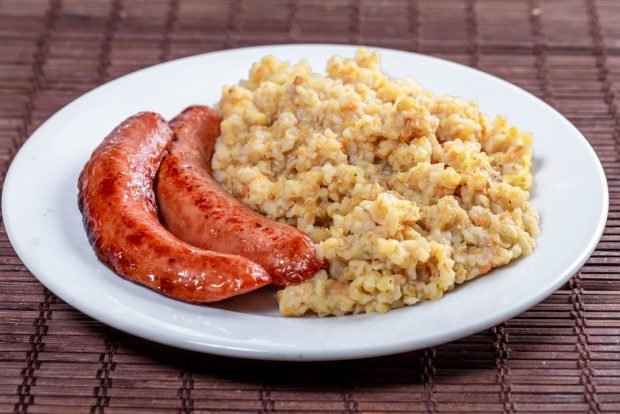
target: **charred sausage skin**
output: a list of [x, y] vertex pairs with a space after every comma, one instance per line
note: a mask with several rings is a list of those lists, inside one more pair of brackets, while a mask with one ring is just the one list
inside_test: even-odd
[[192, 106], [172, 120], [170, 124], [175, 134], [175, 139], [171, 146], [169, 155], [163, 161], [157, 176], [156, 193], [162, 221], [169, 230], [181, 239], [196, 246], [221, 252], [241, 255], [261, 265], [271, 276], [275, 285], [284, 286], [299, 283], [313, 276], [324, 265], [316, 256], [313, 242], [306, 234], [292, 227], [267, 218], [250, 209], [224, 190], [212, 177], [210, 163], [214, 150], [216, 140], [220, 134], [221, 116], [214, 110], [205, 106]]
[[261, 266], [243, 257], [200, 249], [180, 240], [163, 227], [158, 218], [158, 212], [153, 189], [154, 178], [173, 136], [172, 130], [162, 117], [155, 113], [145, 112], [129, 118], [112, 131], [96, 149], [80, 174], [78, 185], [78, 203], [89, 240], [98, 258], [122, 276], [174, 298], [190, 302], [212, 302], [250, 291], [270, 283], [271, 278]]

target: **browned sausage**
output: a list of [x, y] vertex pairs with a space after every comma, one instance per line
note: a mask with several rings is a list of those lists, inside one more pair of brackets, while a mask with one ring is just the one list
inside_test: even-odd
[[177, 299], [193, 302], [208, 302], [215, 301], [256, 289], [269, 283], [271, 278], [263, 268], [243, 257], [218, 253], [194, 247], [178, 239], [161, 225], [158, 218], [153, 188], [154, 177], [173, 135], [167, 123], [158, 114], [145, 112], [129, 118], [110, 133], [93, 153], [80, 175], [78, 203], [83, 216], [83, 222], [91, 243], [99, 259], [122, 276]]
[[187, 109], [170, 122], [176, 136], [169, 153], [162, 163], [156, 181], [156, 193], [162, 221], [167, 228], [181, 239], [196, 246], [222, 252], [241, 255], [263, 266], [272, 277], [274, 284], [281, 286], [299, 283], [314, 275], [323, 265], [317, 258], [312, 240], [302, 232], [292, 227], [269, 219], [251, 210], [225, 191], [211, 176], [209, 162], [213, 154], [215, 142], [220, 133], [220, 115], [209, 107], [195, 106]]

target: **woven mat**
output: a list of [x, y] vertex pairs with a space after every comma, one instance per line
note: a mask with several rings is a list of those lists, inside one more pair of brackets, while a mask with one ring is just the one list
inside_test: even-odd
[[591, 259], [572, 280], [543, 303], [504, 324], [462, 340], [421, 351], [368, 360], [304, 364], [237, 360], [171, 349], [115, 331], [72, 309], [39, 284], [14, 254], [4, 230], [0, 227], [0, 412], [304, 412], [620, 412], [620, 167], [618, 144], [620, 137], [620, 0], [529, 1], [523, 0], [300, 1], [100, 0], [0, 0], [0, 160], [3, 174], [18, 148], [38, 125], [69, 101], [101, 83], [131, 71], [177, 57], [245, 45], [296, 42], [360, 43], [423, 52], [478, 67], [519, 85], [553, 104], [586, 135], [604, 164], [611, 191], [611, 207], [605, 235]]

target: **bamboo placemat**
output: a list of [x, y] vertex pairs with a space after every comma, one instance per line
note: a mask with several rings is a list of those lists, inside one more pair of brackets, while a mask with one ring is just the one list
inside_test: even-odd
[[483, 0], [318, 1], [82, 0], [0, 0], [0, 160], [3, 174], [16, 151], [38, 125], [65, 104], [99, 84], [139, 68], [178, 57], [244, 45], [301, 42], [356, 43], [417, 51], [478, 67], [519, 85], [552, 103], [586, 135], [604, 164], [611, 192], [610, 214], [605, 234], [592, 258], [571, 281], [540, 305], [495, 328], [452, 343], [417, 352], [367, 360], [308, 364], [263, 362], [229, 359], [168, 348], [112, 330], [69, 307], [40, 285], [17, 258], [2, 227], [0, 231], [0, 412], [294, 412], [497, 412], [620, 412], [620, 115], [618, 107], [620, 84], [620, 2], [616, 0], [525, 1]]

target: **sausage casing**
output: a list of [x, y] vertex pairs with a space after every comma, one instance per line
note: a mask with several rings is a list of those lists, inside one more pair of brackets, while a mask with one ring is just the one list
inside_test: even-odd
[[153, 181], [162, 159], [173, 137], [173, 133], [169, 126], [158, 114], [145, 112], [127, 119], [106, 137], [100, 146], [96, 148], [80, 175], [78, 185], [78, 204], [83, 216], [83, 222], [90, 241], [99, 259], [122, 276], [174, 298], [192, 302], [208, 302], [215, 301], [256, 289], [269, 283], [271, 279], [265, 270], [257, 264], [240, 256], [218, 253], [198, 248], [180, 240], [163, 227], [159, 221], [153, 188]]
[[241, 255], [261, 265], [271, 276], [275, 285], [282, 286], [299, 283], [314, 275], [322, 266], [316, 255], [313, 242], [306, 234], [292, 227], [267, 218], [250, 209], [225, 191], [211, 176], [210, 162], [220, 130], [221, 117], [215, 110], [205, 106], [192, 106], [172, 120], [170, 124], [175, 134], [175, 139], [171, 146], [169, 155], [163, 161], [158, 174], [156, 185], [156, 193], [162, 221], [167, 228], [181, 239], [196, 246], [221, 252]]

